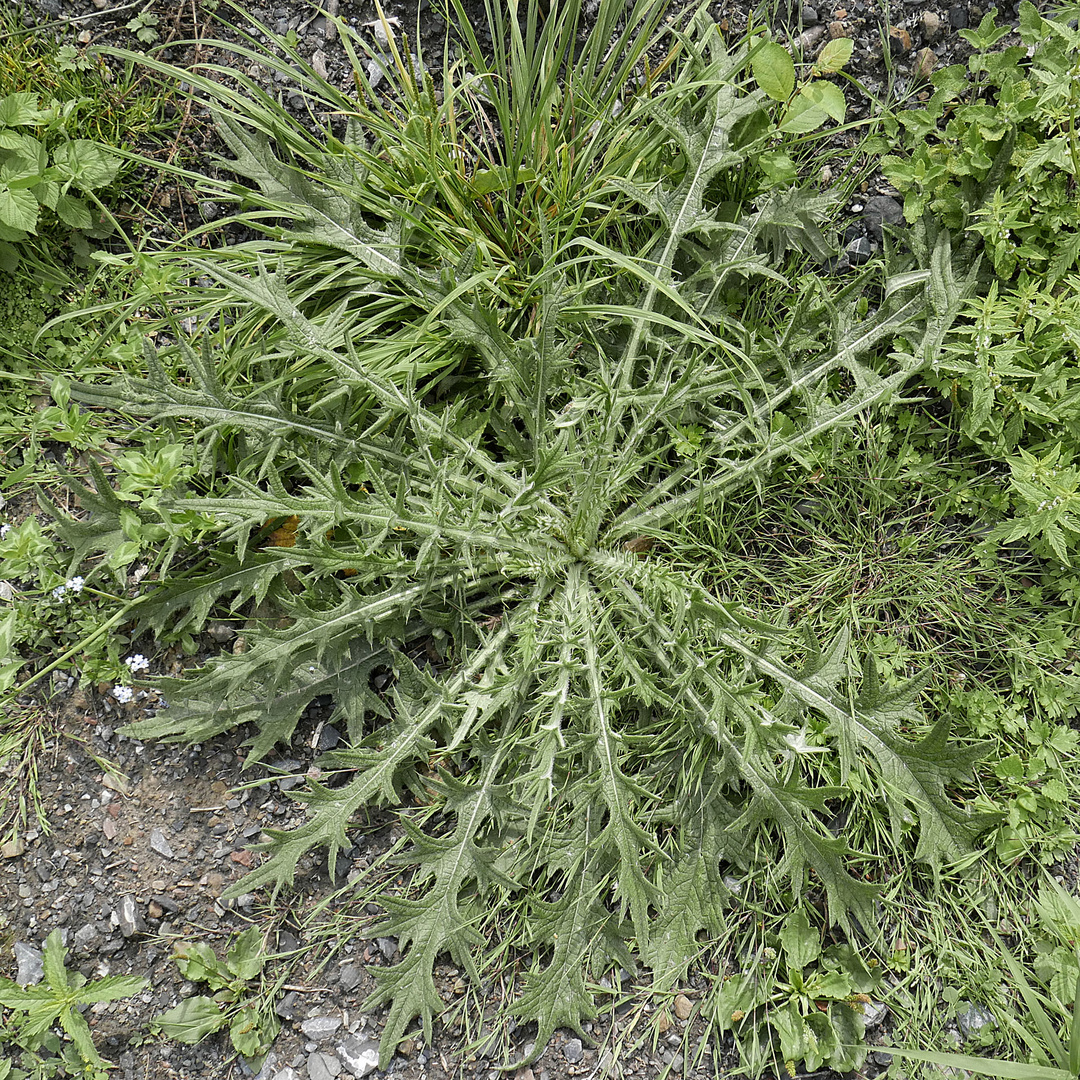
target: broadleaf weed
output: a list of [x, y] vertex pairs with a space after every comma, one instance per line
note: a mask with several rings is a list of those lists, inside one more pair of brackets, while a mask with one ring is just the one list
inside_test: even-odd
[[[294, 237], [347, 259], [351, 291], [311, 303], [287, 248], [259, 246], [201, 258], [195, 266], [253, 325], [269, 325], [281, 373], [243, 385], [219, 361], [220, 335], [212, 329], [202, 350], [177, 346], [189, 378], [181, 385], [149, 349], [147, 379], [74, 390], [77, 400], [201, 426], [204, 464], [244, 446], [228, 486], [207, 494], [178, 491], [166, 510], [214, 522], [213, 570], [168, 586], [145, 607], [148, 625], [199, 628], [214, 604], [268, 603], [277, 624], [250, 625], [247, 652], [216, 659], [194, 678], [162, 683], [171, 707], [129, 729], [141, 737], [200, 739], [250, 720], [252, 761], [292, 738], [307, 703], [328, 694], [349, 742], [320, 761], [345, 784], [312, 782], [300, 796], [309, 818], [296, 829], [271, 832], [263, 861], [236, 889], [290, 885], [302, 861], [326, 847], [332, 873], [359, 811], [418, 798], [420, 810], [399, 810], [413, 876], [408, 896], [383, 895], [383, 933], [398, 936], [402, 961], [378, 972], [371, 1005], [388, 1004], [383, 1063], [418, 1016], [427, 1034], [442, 1005], [431, 973], [444, 951], [476, 980], [488, 949], [475, 927], [496, 894], [521, 904], [534, 958], [511, 1012], [538, 1025], [537, 1053], [557, 1026], [579, 1027], [595, 1010], [584, 972], [634, 964], [628, 938], [663, 985], [677, 980], [699, 932], [726, 922], [713, 879], [724, 864], [821, 897], [829, 922], [873, 933], [875, 886], [851, 868], [864, 855], [822, 823], [861, 788], [884, 797], [893, 834], [912, 836], [915, 857], [934, 867], [966, 855], [987, 823], [954, 800], [984, 748], [950, 741], [948, 716], [926, 725], [917, 706], [921, 680], [883, 687], [873, 661], [859, 675], [843, 630], [825, 642], [749, 616], [669, 556], [676, 521], [752, 492], [781, 463], [802, 457], [899, 392], [958, 310], [973, 279], [953, 274], [947, 234], [927, 234], [927, 269], [881, 286], [879, 304], [855, 309], [821, 289], [822, 309], [769, 331], [740, 324], [728, 294], [764, 279], [783, 296], [791, 229], [827, 246], [823, 202], [765, 186], [744, 204], [738, 170], [765, 145], [761, 93], [744, 88], [747, 43], [728, 48], [705, 20], [676, 36], [664, 77], [644, 101], [607, 72], [589, 119], [588, 149], [617, 147], [576, 177], [572, 202], [548, 202], [550, 96], [537, 102], [528, 64], [558, 66], [570, 56], [568, 39], [529, 20], [524, 31], [507, 24], [509, 52], [483, 77], [500, 124], [476, 145], [476, 171], [461, 175], [449, 112], [420, 131], [433, 158], [422, 159], [407, 122], [393, 133], [415, 179], [382, 196], [388, 163], [370, 154], [357, 123], [325, 153], [292, 126], [272, 142], [263, 123], [280, 111], [203, 81], [242, 174], [259, 187], [268, 225], [287, 208]], [[450, 343], [460, 373], [438, 385], [383, 359], [413, 354], [420, 339]], [[393, 289], [395, 316], [361, 338], [352, 297], [385, 297]], [[401, 108], [432, 109], [437, 101], [400, 48]], [[471, 183], [470, 216], [459, 234], [438, 215]], [[607, 52], [600, 38], [579, 55], [567, 85]], [[830, 1051], [799, 1050], [809, 1060], [839, 1060], [839, 1039], [822, 1030]], [[347, 102], [388, 143], [387, 121]], [[515, 130], [505, 122], [521, 106], [535, 120]], [[371, 683], [377, 668], [395, 673], [385, 693]]]

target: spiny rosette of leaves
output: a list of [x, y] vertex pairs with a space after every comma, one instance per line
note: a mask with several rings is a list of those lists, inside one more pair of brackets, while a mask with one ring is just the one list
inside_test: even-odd
[[[554, 251], [533, 282], [538, 298], [529, 335], [511, 337], [485, 316], [483, 290], [459, 289], [452, 266], [436, 275], [409, 265], [389, 236], [339, 237], [401, 288], [445, 290], [437, 314], [471, 350], [485, 375], [455, 397], [436, 399], [372, 374], [364, 358], [372, 344], [306, 318], [270, 265], [245, 276], [208, 263], [198, 268], [277, 318], [294, 347], [334, 372], [327, 394], [368, 396], [377, 420], [361, 430], [298, 414], [278, 390], [227, 390], [216, 378], [213, 352], [186, 351], [190, 382], [175, 384], [148, 350], [149, 377], [111, 395], [83, 387], [84, 398], [201, 423], [208, 442], [240, 432], [262, 469], [237, 477], [223, 496], [184, 498], [179, 505], [220, 523], [216, 571], [160, 589], [155, 626], [200, 625], [216, 602], [273, 601], [275, 619], [249, 634], [249, 651], [220, 658], [189, 679], [163, 683], [171, 705], [133, 734], [196, 741], [250, 722], [252, 760], [290, 739], [307, 704], [328, 694], [350, 744], [319, 762], [345, 780], [335, 788], [314, 780], [297, 797], [309, 811], [304, 825], [270, 834], [263, 861], [236, 888], [290, 884], [305, 853], [327, 847], [332, 868], [357, 814], [369, 806], [399, 807], [414, 871], [408, 896], [387, 896], [381, 933], [397, 935], [403, 959], [378, 973], [372, 1004], [389, 1003], [383, 1062], [417, 1015], [428, 1031], [441, 1006], [432, 967], [444, 952], [476, 979], [486, 947], [476, 927], [489, 908], [510, 896], [527, 908], [536, 956], [512, 1012], [538, 1024], [538, 1049], [558, 1025], [578, 1027], [594, 1008], [584, 978], [614, 962], [632, 968], [631, 941], [661, 988], [674, 986], [699, 948], [699, 931], [718, 932], [731, 896], [721, 881], [725, 866], [788, 876], [799, 891], [812, 873], [833, 922], [873, 928], [875, 887], [850, 871], [859, 854], [825, 825], [859, 791], [878, 794], [898, 842], [912, 835], [918, 858], [934, 866], [965, 853], [982, 826], [954, 796], [980, 751], [950, 743], [947, 720], [926, 726], [918, 710], [919, 681], [891, 690], [850, 667], [845, 633], [826, 644], [744, 616], [732, 598], [718, 599], [669, 557], [669, 524], [690, 512], [712, 512], [802, 449], [898, 391], [951, 323], [971, 283], [954, 278], [945, 235], [927, 253], [927, 268], [882, 285], [880, 306], [860, 320], [850, 295], [833, 304], [806, 292], [777, 336], [742, 327], [722, 297], [759, 279], [790, 288], [761, 252], [766, 238], [817, 229], [820, 206], [792, 191], [761, 199], [736, 222], [725, 219], [714, 193], [755, 147], [738, 145], [739, 124], [763, 110], [762, 95], [735, 87], [746, 52], [729, 53], [709, 26], [668, 90], [640, 114], [665, 154], [617, 186], [653, 230], [634, 257], [595, 244]], [[267, 526], [296, 525], [291, 544], [266, 544]], [[389, 666], [396, 676], [384, 696], [373, 689], [372, 673]], [[559, 267], [588, 257], [588, 273], [572, 276]]]

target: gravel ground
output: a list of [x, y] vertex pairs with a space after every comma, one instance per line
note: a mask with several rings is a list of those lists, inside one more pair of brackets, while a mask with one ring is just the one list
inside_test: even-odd
[[[105, 1056], [119, 1063], [123, 1080], [251, 1077], [220, 1035], [193, 1047], [144, 1038], [149, 1018], [199, 990], [181, 977], [169, 954], [178, 937], [218, 945], [256, 920], [268, 930], [268, 948], [302, 957], [275, 1002], [283, 1027], [259, 1076], [263, 1080], [331, 1080], [335, 1077], [378, 1075], [375, 1048], [383, 1016], [360, 1007], [373, 984], [367, 968], [392, 962], [397, 944], [363, 934], [375, 919], [365, 910], [347, 912], [355, 934], [325, 966], [319, 969], [318, 930], [295, 914], [335, 891], [324, 866], [308, 865], [298, 883], [305, 903], [270, 910], [254, 895], [227, 906], [220, 896], [253, 862], [247, 847], [266, 828], [296, 823], [297, 809], [285, 794], [336, 736], [313, 714], [276, 770], [243, 770], [237, 735], [195, 748], [144, 745], [116, 734], [124, 721], [156, 704], [150, 697], [123, 707], [101, 694], [60, 684], [40, 715], [57, 731], [39, 781], [46, 800], [50, 830], [27, 834], [24, 845], [0, 853], [0, 973], [32, 980], [45, 936], [56, 927], [65, 932], [70, 962], [88, 977], [132, 973], [149, 978], [149, 988], [138, 997], [91, 1009], [88, 1016]], [[776, 29], [812, 56], [828, 39], [846, 34], [856, 41], [850, 70], [870, 94], [882, 99], [888, 90], [917, 99], [929, 70], [965, 60], [970, 50], [956, 31], [978, 22], [983, 13], [974, 3], [940, 7], [916, 0], [887, 9], [858, 0], [845, 7], [796, 7]], [[690, 980], [663, 1016], [632, 995], [588, 1032], [594, 1044], [560, 1031], [533, 1066], [508, 1073], [517, 1080], [559, 1080], [574, 1076], [650, 1078], [672, 1073], [696, 1080], [725, 1072], [734, 1064], [729, 1048], [708, 1045], [696, 1008], [703, 986]], [[202, 0], [154, 0], [120, 4], [105, 0], [25, 0], [25, 23], [37, 33], [63, 33], [76, 42], [136, 45], [125, 25], [139, 10], [153, 14], [168, 58], [181, 65], [214, 57], [181, 41], [219, 35]], [[476, 1051], [461, 1028], [439, 1027], [430, 1046], [417, 1039], [404, 1043], [387, 1072], [404, 1080], [499, 1076], [503, 1040], [518, 1059], [527, 1051], [533, 1028], [499, 1031]], [[302, 52], [332, 80], [347, 86], [348, 66], [333, 25], [302, 0], [255, 0], [250, 13], [277, 33], [296, 32]], [[850, 207], [844, 258], [854, 264], [873, 257], [885, 225], [901, 219], [895, 192], [871, 179]], [[365, 868], [394, 839], [388, 825], [359, 837], [340, 870], [344, 878]], [[325, 6], [367, 33], [376, 15], [370, 0], [328, 0]], [[201, 209], [185, 193], [162, 188], [154, 200], [182, 226]], [[441, 55], [444, 28], [422, 0], [420, 39], [429, 55]], [[748, 6], [720, 0], [713, 13], [722, 26], [737, 34], [746, 24]], [[446, 965], [439, 973], [440, 990], [449, 1001], [462, 991], [457, 971]], [[407, 28], [415, 17], [415, 6], [391, 0], [385, 10]], [[206, 151], [210, 139], [196, 124], [185, 132], [189, 152]], [[868, 116], [871, 101], [849, 87], [850, 117]], [[261, 776], [267, 786], [240, 788]], [[823, 176], [831, 166], [823, 150]]]

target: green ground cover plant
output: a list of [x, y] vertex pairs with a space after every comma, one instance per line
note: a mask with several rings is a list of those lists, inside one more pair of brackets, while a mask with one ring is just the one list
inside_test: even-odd
[[[140, 357], [143, 331], [136, 316], [111, 326], [84, 313], [87, 306], [114, 302], [119, 288], [114, 271], [100, 260], [110, 245], [125, 246], [134, 220], [145, 225], [145, 177], [126, 155], [138, 147], [147, 150], [171, 127], [164, 110], [172, 92], [129, 66], [83, 55], [45, 33], [31, 34], [15, 9], [0, 11], [0, 218], [0, 605], [0, 685], [5, 703], [0, 745], [4, 776], [0, 799], [0, 844], [7, 855], [22, 849], [20, 834], [30, 818], [47, 830], [36, 762], [55, 731], [41, 694], [51, 674], [77, 673], [85, 682], [129, 681], [130, 671], [123, 661], [126, 638], [118, 629], [134, 583], [120, 573], [141, 551], [152, 561], [161, 543], [151, 524], [129, 529], [139, 551], [130, 544], [113, 563], [109, 579], [84, 584], [78, 541], [56, 534], [37, 504], [51, 495], [65, 502], [70, 470], [85, 471], [88, 458], [104, 461], [128, 478], [119, 498], [169, 487], [168, 469], [153, 468], [162, 439], [152, 432], [145, 445], [136, 433], [121, 431], [110, 417], [96, 416], [70, 401], [70, 381], [111, 376]], [[37, 701], [24, 697], [35, 688]]]
[[[286, 39], [248, 34], [229, 62], [184, 77], [214, 112], [234, 178], [215, 182], [171, 166], [255, 235], [227, 248], [187, 242], [102, 260], [117, 283], [91, 307], [117, 331], [142, 311], [157, 343], [136, 353], [125, 329], [102, 367], [78, 368], [82, 343], [55, 358], [35, 438], [76, 447], [65, 496], [33, 451], [19, 460], [51, 490], [48, 518], [28, 517], [0, 537], [0, 575], [25, 597], [0, 613], [0, 673], [10, 695], [43, 683], [52, 668], [28, 647], [41, 639], [124, 701], [149, 663], [136, 642], [198, 649], [210, 620], [236, 623], [247, 647], [179, 680], [156, 682], [171, 704], [131, 734], [201, 742], [245, 724], [253, 764], [297, 736], [308, 704], [327, 698], [347, 739], [296, 797], [308, 813], [300, 827], [269, 833], [262, 860], [235, 890], [290, 889], [300, 871], [337, 858], [374, 811], [393, 813], [404, 837], [339, 900], [345, 910], [377, 902], [381, 917], [356, 916], [356, 932], [397, 937], [401, 960], [378, 970], [370, 1006], [387, 1005], [383, 1064], [402, 1038], [452, 1013], [467, 1032], [493, 974], [509, 987], [497, 1025], [536, 1023], [536, 1054], [557, 1026], [575, 1028], [646, 983], [660, 1003], [698, 978], [701, 1015], [738, 1047], [747, 1073], [860, 1068], [865, 1057], [863, 1009], [883, 1000], [925, 1050], [971, 1002], [1001, 1018], [967, 1046], [1040, 1057], [1023, 1031], [1045, 1033], [1036, 1004], [1070, 1002], [1071, 958], [1057, 923], [1031, 901], [1037, 868], [1070, 856], [1077, 842], [1076, 516], [1074, 162], [1067, 75], [1078, 61], [1076, 31], [1022, 7], [1020, 52], [1002, 52], [992, 15], [967, 37], [979, 49], [966, 69], [941, 72], [928, 105], [880, 120], [900, 149], [882, 164], [906, 197], [912, 228], [863, 271], [831, 273], [837, 210], [876, 144], [863, 142], [829, 194], [800, 183], [820, 143], [845, 122], [842, 42], [801, 66], [766, 32], [727, 42], [708, 19], [601, 3], [597, 30], [585, 37], [578, 6], [545, 20], [538, 5], [488, 9], [495, 55], [486, 55], [462, 11], [440, 67], [382, 18], [382, 47], [339, 28], [356, 63], [356, 94], [326, 84]], [[256, 970], [190, 942], [180, 962], [219, 995], [160, 1025], [188, 1040], [228, 1025]], [[296, 79], [310, 114], [300, 122], [241, 71], [252, 60]], [[461, 1003], [446, 1007], [432, 975], [445, 954], [465, 973]], [[272, 1034], [240, 1010], [238, 1050], [256, 1058]], [[975, 911], [1011, 943], [990, 956]], [[341, 943], [343, 918], [328, 915], [322, 936]], [[1044, 988], [1027, 994], [1019, 964]], [[26, 384], [42, 379], [31, 348]], [[147, 71], [179, 74], [150, 55]]]
[[280, 1021], [273, 1011], [273, 999], [252, 990], [251, 983], [262, 975], [268, 957], [264, 933], [255, 925], [238, 934], [222, 960], [206, 943], [181, 941], [174, 946], [173, 957], [184, 977], [195, 983], [204, 983], [214, 996], [199, 993], [154, 1018], [152, 1026], [169, 1037], [185, 1043], [197, 1043], [211, 1033], [225, 1029], [235, 1050], [257, 1071], [280, 1029]]
[[80, 1076], [90, 1080], [104, 1080], [113, 1066], [102, 1058], [94, 1045], [89, 1027], [79, 1008], [132, 996], [146, 987], [146, 980], [131, 976], [108, 976], [88, 982], [82, 974], [69, 972], [64, 965], [65, 952], [59, 930], [53, 930], [46, 940], [43, 951], [44, 978], [40, 983], [22, 986], [7, 979], [0, 979], [0, 1007], [8, 1014], [0, 1019], [0, 1045], [5, 1045], [11, 1056], [0, 1062], [0, 1080], [27, 1080], [31, 1077]]

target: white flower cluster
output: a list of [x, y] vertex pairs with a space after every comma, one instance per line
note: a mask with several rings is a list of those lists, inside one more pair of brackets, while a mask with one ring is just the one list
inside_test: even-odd
[[[127, 667], [130, 674], [134, 675], [144, 671], [149, 671], [150, 661], [142, 654], [136, 653], [125, 658], [124, 663]], [[128, 704], [134, 700], [135, 692], [131, 687], [124, 685], [113, 686], [111, 693], [119, 704]]]
[[13, 525], [9, 523], [4, 523], [6, 524], [0, 525], [0, 540], [4, 539], [8, 533], [13, 527]]
[[1043, 500], [1038, 506], [1036, 512], [1041, 512], [1048, 509], [1051, 510], [1055, 509], [1066, 501], [1064, 496], [1058, 496], [1051, 500]]
[[56, 587], [52, 591], [52, 596], [56, 599], [62, 599], [70, 592], [76, 594], [81, 592], [85, 584], [83, 576], [76, 576], [68, 579], [64, 584]]

